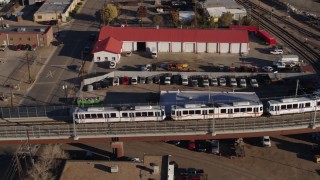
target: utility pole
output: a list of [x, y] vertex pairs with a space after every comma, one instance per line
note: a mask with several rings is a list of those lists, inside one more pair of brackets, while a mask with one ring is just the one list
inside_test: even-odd
[[21, 173], [20, 165], [20, 161], [19, 161], [17, 152], [15, 153], [16, 163], [16, 167], [18, 171], [19, 180], [22, 180]]
[[28, 74], [29, 80], [29, 84], [31, 84], [31, 79], [30, 66], [29, 57], [29, 53], [27, 53], [26, 56], [27, 60]]
[[31, 148], [30, 139], [29, 135], [29, 131], [27, 128], [27, 141], [29, 153], [30, 158], [32, 166], [33, 164], [34, 166], [34, 161]]
[[298, 78], [296, 85], [295, 97], [297, 97], [299, 85], [299, 80]]

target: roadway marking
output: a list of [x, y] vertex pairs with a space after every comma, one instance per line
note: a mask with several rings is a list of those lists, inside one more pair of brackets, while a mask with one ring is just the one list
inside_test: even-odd
[[55, 73], [55, 70], [53, 71], [50, 70], [48, 74], [47, 73], [46, 78], [52, 78]]

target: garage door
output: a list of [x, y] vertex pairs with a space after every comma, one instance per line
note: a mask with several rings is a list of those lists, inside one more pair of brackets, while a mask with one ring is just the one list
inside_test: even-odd
[[181, 52], [182, 51], [182, 47], [180, 42], [173, 42], [172, 45], [172, 52]]
[[183, 52], [195, 52], [194, 49], [194, 43], [184, 43], [184, 48]]
[[220, 43], [220, 53], [228, 53], [229, 51], [229, 43]]
[[210, 53], [216, 53], [217, 51], [217, 44], [215, 43], [207, 43], [207, 52]]
[[160, 46], [159, 51], [160, 52], [170, 52], [170, 43], [168, 42], [160, 42], [159, 45], [160, 43], [159, 48]]
[[238, 53], [236, 54], [240, 53], [240, 43], [231, 43], [231, 45], [230, 52], [235, 54]]
[[205, 53], [206, 51], [206, 43], [198, 43], [196, 44], [197, 46], [197, 52], [200, 53]]
[[131, 42], [124, 42], [123, 45], [123, 49], [122, 47], [123, 51], [133, 51], [133, 43]]
[[246, 43], [241, 43], [241, 47], [239, 48], [241, 48], [240, 52], [243, 53], [248, 53], [248, 44]]

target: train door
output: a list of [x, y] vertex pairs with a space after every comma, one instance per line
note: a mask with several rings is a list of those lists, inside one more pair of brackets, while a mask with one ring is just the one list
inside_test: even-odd
[[303, 113], [304, 111], [304, 103], [300, 103], [302, 104], [299, 104], [299, 113]]
[[275, 115], [279, 115], [280, 114], [279, 110], [280, 108], [279, 107], [281, 106], [274, 106], [275, 110]]
[[209, 119], [208, 114], [208, 110], [202, 110], [203, 118], [204, 119]]
[[259, 107], [254, 107], [254, 113], [255, 117], [259, 116]]
[[130, 121], [135, 121], [135, 113], [133, 112], [129, 112], [129, 115]]
[[233, 118], [233, 109], [229, 108], [231, 109], [228, 109], [228, 118]]
[[104, 113], [104, 116], [105, 122], [109, 122], [110, 115], [106, 113], [105, 115]]
[[182, 115], [181, 111], [176, 111], [176, 117], [179, 121], [182, 117]]

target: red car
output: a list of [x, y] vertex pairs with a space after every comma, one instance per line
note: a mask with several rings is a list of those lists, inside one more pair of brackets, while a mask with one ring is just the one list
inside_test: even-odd
[[123, 79], [123, 83], [121, 84], [125, 85], [129, 85], [129, 78], [126, 76], [124, 76]]
[[195, 144], [195, 140], [190, 140], [188, 143], [188, 149], [191, 150], [195, 150], [196, 146]]
[[15, 49], [16, 51], [20, 51], [22, 47], [22, 44], [18, 44]]

